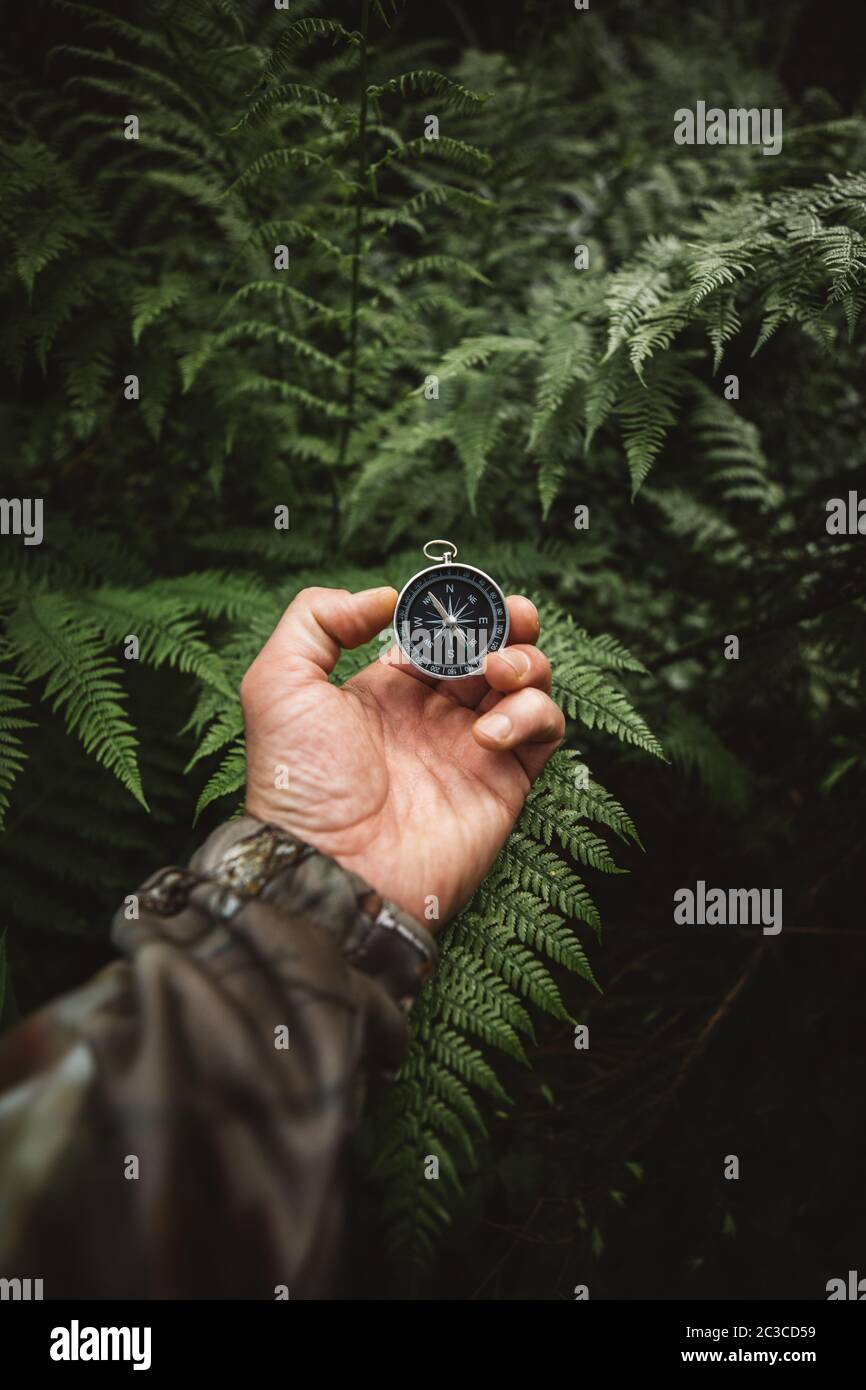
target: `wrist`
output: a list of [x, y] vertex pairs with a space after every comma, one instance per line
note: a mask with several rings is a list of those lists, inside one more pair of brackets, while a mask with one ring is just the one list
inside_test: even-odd
[[[368, 826], [355, 826], [345, 831], [336, 831], [302, 841], [358, 879], [428, 933], [434, 934], [448, 922], [459, 908], [449, 893], [446, 897], [439, 882], [433, 884], [430, 897], [414, 891], [414, 875], [394, 871], [403, 864], [391, 855], [396, 847], [393, 842], [383, 844], [372, 837]], [[248, 787], [246, 801], [246, 815], [261, 823], [278, 828], [293, 838], [301, 838], [301, 834], [288, 819], [278, 796], [271, 798]], [[467, 901], [474, 889], [467, 889], [462, 901]], [[430, 910], [430, 903], [435, 904], [435, 913]]]
[[255, 896], [293, 916], [303, 916], [331, 935], [349, 964], [378, 979], [391, 995], [408, 1008], [435, 961], [437, 951], [429, 931], [405, 909], [383, 896], [352, 868], [306, 842], [282, 826], [249, 813], [216, 829], [191, 859], [190, 870], [211, 880], [229, 904]]

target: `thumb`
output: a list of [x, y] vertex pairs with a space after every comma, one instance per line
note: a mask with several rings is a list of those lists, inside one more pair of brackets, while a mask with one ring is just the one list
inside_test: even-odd
[[347, 590], [312, 587], [302, 590], [287, 608], [275, 630], [255, 662], [271, 664], [283, 671], [325, 679], [336, 664], [342, 649], [355, 648], [370, 640], [392, 621], [397, 596], [396, 590], [389, 585], [352, 593]]

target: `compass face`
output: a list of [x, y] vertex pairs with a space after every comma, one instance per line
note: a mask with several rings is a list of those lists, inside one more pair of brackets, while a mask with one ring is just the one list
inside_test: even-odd
[[438, 679], [456, 679], [479, 674], [483, 669], [485, 655], [499, 650], [506, 643], [509, 627], [508, 611], [502, 591], [484, 572], [470, 565], [450, 562], [430, 567], [416, 575], [405, 586], [398, 599], [394, 619], [395, 637], [402, 651], [420, 670]]

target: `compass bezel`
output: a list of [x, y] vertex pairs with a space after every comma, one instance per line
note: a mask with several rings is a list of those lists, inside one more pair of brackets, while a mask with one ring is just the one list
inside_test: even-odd
[[[454, 558], [424, 567], [409, 578], [399, 593], [395, 606], [393, 622], [394, 639], [401, 652], [414, 668], [434, 680], [466, 680], [484, 674], [486, 658], [505, 647], [510, 633], [510, 617], [506, 596], [495, 580], [483, 569]], [[417, 661], [404, 645], [399, 632], [398, 613], [402, 602], [408, 590], [422, 577], [429, 576], [431, 580], [441, 576], [447, 570], [468, 571], [481, 576], [500, 597], [504, 614], [504, 629], [501, 641], [492, 650], [488, 647], [474, 670], [456, 674], [444, 674], [432, 671]]]

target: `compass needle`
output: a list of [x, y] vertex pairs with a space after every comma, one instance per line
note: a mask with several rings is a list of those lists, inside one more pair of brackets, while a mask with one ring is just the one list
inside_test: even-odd
[[451, 615], [436, 597], [434, 593], [430, 589], [429, 593], [429, 597], [440, 616], [446, 624], [451, 620]]

